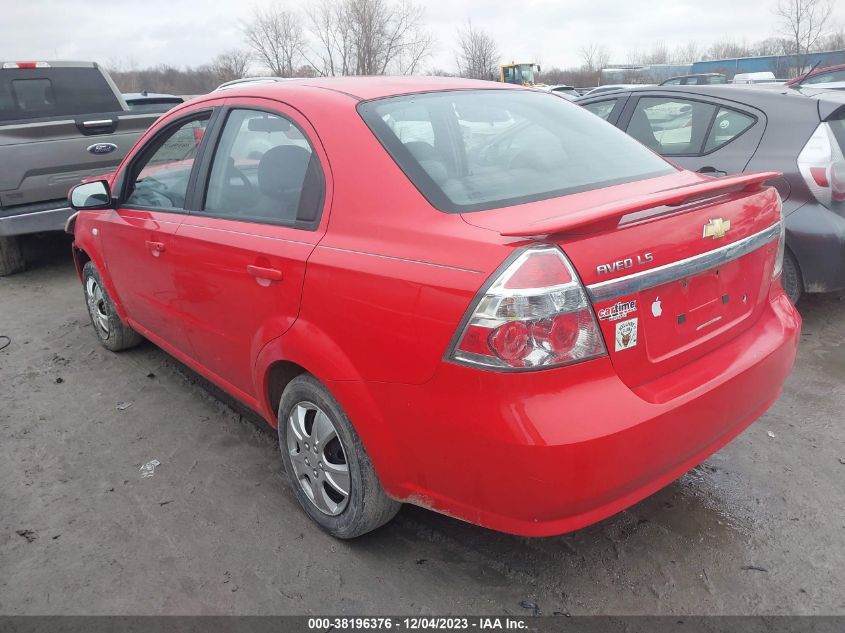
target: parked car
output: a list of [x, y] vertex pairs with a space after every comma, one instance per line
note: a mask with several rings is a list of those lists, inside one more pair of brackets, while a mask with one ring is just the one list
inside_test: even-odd
[[[290, 490], [311, 519], [334, 536], [351, 538], [386, 523], [405, 501], [501, 531], [538, 536], [571, 531], [620, 511], [679, 477], [740, 433], [776, 399], [795, 358], [801, 321], [779, 284], [783, 240], [780, 201], [767, 173], [716, 179], [675, 167], [621, 132], [563, 99], [520, 87], [457, 78], [356, 78], [294, 80], [214, 93], [168, 111], [145, 135], [110, 178], [78, 185], [71, 193], [73, 252], [95, 334], [107, 349], [118, 351], [147, 338], [260, 413], [277, 431]], [[499, 131], [483, 137], [456, 133], [466, 115]], [[259, 157], [242, 150], [269, 136], [274, 141]], [[401, 139], [394, 124], [411, 121], [415, 132]]]
[[124, 93], [123, 96], [130, 110], [148, 112], [157, 112], [162, 113], [184, 102], [182, 97], [174, 95], [157, 93], [151, 93], [145, 91], [138, 93]]
[[546, 91], [570, 100], [580, 97], [579, 91], [570, 85], [560, 85], [539, 86], [538, 89]]
[[673, 77], [662, 82], [660, 85], [702, 85], [723, 84], [727, 83], [727, 77], [721, 73], [700, 73], [696, 74]]
[[583, 96], [594, 96], [602, 93], [638, 87], [642, 86], [644, 84], [608, 84], [593, 88], [583, 93]]
[[258, 76], [256, 77], [249, 77], [228, 81], [218, 86], [214, 91], [222, 91], [240, 87], [247, 85], [268, 84], [287, 81], [290, 79], [276, 76]]
[[791, 87], [796, 86], [812, 86], [818, 84], [822, 85], [827, 84], [845, 84], [845, 64], [821, 68], [816, 68], [812, 69], [808, 72], [788, 81], [786, 85]]
[[684, 168], [716, 176], [765, 170], [784, 173], [768, 182], [777, 188], [783, 200], [786, 231], [786, 251], [783, 280], [787, 293], [795, 303], [804, 292], [829, 292], [845, 288], [845, 114], [845, 94], [806, 88], [801, 93], [786, 87], [722, 86], [650, 87], [580, 99], [577, 103], [619, 127], [644, 144]]
[[111, 171], [158, 115], [130, 112], [120, 93], [104, 70], [92, 62], [0, 62], [0, 275], [10, 274], [22, 269], [24, 264], [17, 236], [31, 233], [62, 230], [71, 210], [66, 203], [69, 188], [89, 176]]
[[732, 80], [732, 83], [737, 84], [785, 84], [786, 80], [776, 78], [776, 76], [771, 71], [767, 71], [763, 72], [759, 72], [739, 73], [735, 74]]

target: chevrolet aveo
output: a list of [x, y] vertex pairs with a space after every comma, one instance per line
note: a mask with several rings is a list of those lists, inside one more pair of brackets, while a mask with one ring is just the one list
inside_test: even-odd
[[784, 246], [780, 202], [765, 173], [715, 179], [677, 168], [596, 116], [553, 95], [505, 85], [440, 78], [346, 78], [253, 85], [196, 99], [167, 113], [148, 131], [113, 174], [71, 190], [73, 251], [94, 329], [102, 345], [117, 352], [147, 338], [258, 412], [277, 429], [284, 469], [299, 503], [317, 524], [339, 538], [355, 537], [390, 521], [404, 501], [484, 526], [521, 535], [554, 535], [579, 528], [622, 510], [671, 482], [731, 440], [774, 403], [794, 362], [801, 321], [779, 284]]

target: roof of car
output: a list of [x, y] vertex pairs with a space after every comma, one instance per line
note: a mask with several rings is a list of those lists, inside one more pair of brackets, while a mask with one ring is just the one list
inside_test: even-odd
[[360, 100], [365, 100], [404, 94], [446, 90], [488, 89], [519, 89], [517, 86], [495, 82], [448, 77], [410, 76], [347, 76], [343, 77], [289, 79], [284, 82], [260, 83], [245, 82], [243, 87], [233, 87], [226, 93], [235, 94], [270, 96], [283, 94], [293, 86], [310, 87], [335, 91]]

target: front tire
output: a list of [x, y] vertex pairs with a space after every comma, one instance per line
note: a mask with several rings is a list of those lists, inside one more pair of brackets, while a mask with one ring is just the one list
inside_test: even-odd
[[101, 344], [111, 351], [120, 351], [136, 346], [144, 339], [130, 327], [122, 322], [103, 284], [101, 276], [92, 261], [87, 261], [83, 268], [83, 288], [90, 318], [96, 334]]
[[325, 387], [310, 374], [301, 374], [289, 383], [282, 396], [278, 412], [279, 444], [288, 480], [300, 504], [308, 516], [324, 530], [335, 537], [345, 539], [354, 538], [382, 526], [395, 516], [402, 505], [386, 496], [360, 438], [339, 404]]

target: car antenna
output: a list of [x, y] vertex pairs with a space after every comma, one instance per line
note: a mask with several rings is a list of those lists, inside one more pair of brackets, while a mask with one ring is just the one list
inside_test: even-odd
[[816, 63], [812, 65], [810, 69], [805, 73], [795, 85], [795, 89], [800, 89], [804, 81], [809, 78], [810, 74], [820, 65], [822, 60], [820, 58]]

